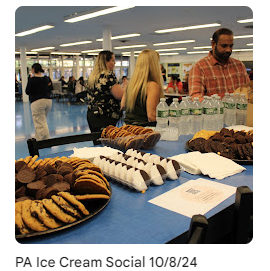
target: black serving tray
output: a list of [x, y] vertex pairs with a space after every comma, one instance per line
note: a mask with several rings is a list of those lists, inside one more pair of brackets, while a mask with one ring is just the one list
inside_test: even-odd
[[69, 224], [67, 224], [61, 227], [40, 232], [35, 232], [27, 234], [21, 234], [15, 235], [16, 240], [17, 239], [21, 239], [23, 238], [34, 237], [49, 234], [64, 230], [71, 227], [75, 226], [91, 218], [96, 215], [100, 212], [106, 207], [109, 202], [111, 198], [112, 192], [111, 186], [109, 185], [110, 194], [110, 198], [108, 199], [97, 199], [89, 201], [85, 200], [84, 199], [83, 203], [87, 209], [89, 211], [90, 215], [86, 216], [81, 219]]
[[[237, 164], [244, 165], [253, 165], [253, 160], [245, 160], [231, 159], [233, 161], [237, 163]], [[186, 149], [191, 152], [195, 151], [193, 150], [189, 147], [189, 144], [190, 140], [188, 140], [185, 145]]]

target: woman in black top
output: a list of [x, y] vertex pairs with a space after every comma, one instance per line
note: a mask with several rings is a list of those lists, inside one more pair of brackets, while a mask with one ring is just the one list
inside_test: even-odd
[[29, 97], [31, 104], [31, 109], [33, 121], [35, 128], [35, 134], [36, 140], [43, 140], [49, 138], [49, 131], [47, 123], [47, 116], [52, 106], [52, 101], [50, 98], [48, 83], [48, 79], [42, 75], [44, 71], [39, 63], [35, 63], [32, 67], [32, 76], [29, 78], [26, 89], [26, 93]]
[[116, 125], [121, 116], [120, 109], [120, 102], [126, 87], [126, 85], [122, 88], [118, 83], [113, 71], [115, 63], [115, 56], [112, 52], [108, 51], [101, 51], [98, 56], [95, 63], [94, 68], [88, 79], [89, 107], [88, 105], [87, 119], [91, 132], [96, 132], [100, 131], [104, 127], [111, 125]]

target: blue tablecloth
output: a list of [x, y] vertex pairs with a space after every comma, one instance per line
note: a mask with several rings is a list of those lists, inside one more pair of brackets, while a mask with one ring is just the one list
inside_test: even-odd
[[[219, 181], [207, 177], [203, 175], [192, 175], [185, 172], [182, 172], [178, 180], [174, 181], [166, 180], [165, 184], [160, 186], [150, 186], [148, 190], [143, 194], [115, 182], [111, 181], [112, 193], [111, 200], [104, 210], [92, 218], [82, 223], [68, 229], [51, 234], [33, 238], [20, 239], [20, 243], [41, 244], [109, 244], [157, 244], [166, 243], [185, 232], [189, 229], [191, 219], [187, 217], [157, 206], [148, 202], [150, 200], [192, 179], [204, 178], [236, 187], [243, 186], [247, 186], [253, 190], [253, 165], [243, 165], [247, 170], [243, 172], [224, 179]], [[164, 141], [159, 141], [154, 149], [148, 151], [164, 157], [168, 157], [187, 152], [185, 148], [185, 142], [191, 138], [190, 134], [189, 136], [181, 136], [179, 140], [174, 142]], [[210, 218], [234, 203], [235, 199], [235, 195], [233, 195], [210, 211], [205, 214], [206, 218]], [[49, 156], [51, 157], [58, 156], [68, 156], [74, 152], [68, 151]]]

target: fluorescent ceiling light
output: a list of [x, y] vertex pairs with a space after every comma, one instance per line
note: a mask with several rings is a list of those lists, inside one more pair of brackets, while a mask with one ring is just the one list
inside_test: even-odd
[[64, 21], [64, 22], [73, 23], [84, 20], [100, 16], [116, 12], [132, 8], [136, 7], [134, 6], [129, 6], [127, 7], [113, 7], [109, 8], [94, 12], [79, 16], [65, 20]]
[[36, 33], [37, 32], [38, 32], [52, 28], [54, 28], [54, 26], [52, 25], [42, 25], [44, 26], [37, 27], [26, 31], [20, 32], [14, 35], [20, 37]]
[[253, 49], [233, 49], [232, 51], [234, 52], [245, 51], [253, 51]]
[[253, 46], [253, 43], [249, 43], [249, 44], [246, 45], [248, 46]]
[[178, 55], [180, 53], [163, 53], [159, 54], [160, 56], [165, 55]]
[[59, 52], [52, 52], [49, 54], [58, 55], [79, 55], [82, 53], [73, 53]]
[[93, 42], [91, 41], [79, 41], [81, 42], [76, 42], [64, 44], [59, 45], [62, 47], [75, 46], [75, 45], [88, 44]]
[[248, 23], [253, 22], [253, 19], [245, 19], [243, 20], [239, 20], [236, 22], [241, 23]]
[[197, 47], [193, 47], [193, 49], [210, 49], [213, 47], [209, 46], [201, 46]]
[[[125, 54], [131, 54], [131, 52], [122, 52], [123, 56]], [[138, 54], [142, 52], [143, 51], [135, 51], [133, 52]]]
[[154, 31], [157, 33], [163, 33], [172, 32], [181, 31], [197, 29], [213, 27], [221, 26], [221, 24], [215, 23], [211, 24], [207, 24], [201, 25], [190, 26], [177, 28], [166, 29]]
[[55, 47], [45, 47], [43, 48], [33, 49], [30, 51], [41, 51], [46, 50], [55, 49]]
[[[129, 54], [124, 54], [123, 56], [131, 57], [131, 55]], [[134, 55], [134, 57], [138, 57], [138, 55]]]
[[160, 49], [156, 50], [157, 52], [168, 51], [174, 51], [183, 50], [187, 50], [187, 48], [171, 48], [169, 49]]
[[91, 53], [86, 54], [88, 55], [98, 55], [100, 53], [96, 53], [95, 52]]
[[[37, 54], [37, 52], [26, 52], [26, 54]], [[15, 54], [20, 54], [22, 52], [15, 52]]]
[[81, 51], [81, 53], [86, 53], [99, 52], [103, 51], [103, 49], [95, 49], [91, 50]]
[[249, 38], [253, 38], [253, 35], [245, 35], [241, 36], [234, 36], [234, 39]]
[[[119, 39], [133, 37], [139, 36], [142, 34], [138, 34], [134, 33], [135, 34], [130, 34], [122, 35], [111, 37], [111, 40]], [[96, 39], [96, 41], [103, 41], [103, 38], [99, 38], [101, 39]]]
[[132, 48], [143, 47], [148, 46], [143, 44], [141, 45], [134, 45], [126, 46], [114, 47], [114, 49], [121, 49]]
[[209, 53], [209, 51], [196, 51], [192, 52], [187, 52], [187, 54], [198, 54]]
[[174, 44], [189, 43], [195, 42], [195, 40], [184, 40], [182, 41], [178, 41], [170, 42], [160, 43], [152, 44], [155, 46], [169, 45]]

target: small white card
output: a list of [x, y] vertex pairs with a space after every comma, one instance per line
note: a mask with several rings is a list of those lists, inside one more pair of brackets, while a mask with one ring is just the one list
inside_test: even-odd
[[195, 180], [191, 180], [161, 195], [149, 201], [151, 203], [161, 207], [172, 211], [186, 216], [191, 218], [194, 214], [201, 214], [203, 215], [212, 209], [235, 193], [236, 193], [236, 187], [229, 186], [212, 181], [201, 178]]

